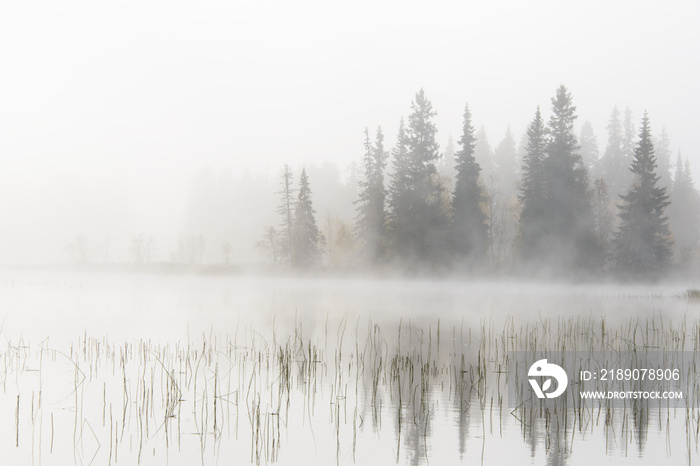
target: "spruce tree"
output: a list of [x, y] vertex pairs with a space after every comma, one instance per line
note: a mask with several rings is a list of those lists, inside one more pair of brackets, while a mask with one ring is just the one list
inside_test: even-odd
[[547, 126], [546, 156], [544, 160], [545, 184], [545, 216], [543, 224], [547, 245], [547, 254], [554, 265], [563, 268], [571, 268], [592, 269], [601, 264], [601, 251], [597, 248], [593, 231], [593, 222], [592, 207], [587, 170], [583, 163], [579, 151], [580, 147], [573, 129], [576, 116], [571, 94], [564, 86], [560, 86], [552, 100], [552, 113]]
[[623, 133], [619, 110], [616, 106], [612, 111], [607, 128], [608, 134], [608, 139], [606, 148], [603, 156], [600, 160], [597, 172], [597, 176], [604, 178], [610, 193], [615, 196], [623, 192], [629, 185], [631, 177], [628, 169], [629, 165], [623, 145]]
[[386, 165], [387, 157], [383, 144], [384, 137], [380, 127], [378, 128], [374, 145], [371, 143], [368, 130], [365, 130], [365, 153], [363, 159], [365, 173], [364, 179], [359, 182], [360, 192], [357, 202], [357, 213], [355, 229], [355, 234], [359, 241], [361, 252], [366, 260], [370, 262], [377, 262], [383, 257], [386, 225], [385, 203], [386, 193], [384, 186], [384, 170]]
[[640, 139], [635, 149], [630, 170], [634, 177], [633, 182], [626, 194], [620, 195], [621, 202], [618, 206], [619, 210], [620, 225], [615, 237], [614, 247], [616, 266], [621, 272], [638, 276], [655, 276], [666, 270], [671, 263], [673, 242], [669, 231], [667, 217], [663, 214], [670, 203], [665, 187], [658, 186], [659, 177], [656, 173], [657, 164], [651, 137], [649, 120], [645, 111], [639, 135]]
[[625, 115], [623, 123], [623, 130], [622, 151], [623, 151], [626, 163], [626, 167], [629, 167], [634, 157], [635, 147], [634, 141], [635, 139], [635, 130], [631, 108], [627, 107], [625, 109]]
[[654, 139], [654, 145], [657, 162], [657, 173], [660, 178], [659, 182], [661, 187], [666, 187], [668, 192], [672, 188], [671, 166], [671, 157], [672, 153], [671, 148], [671, 142], [668, 134], [663, 127], [661, 133], [658, 139]]
[[476, 135], [476, 144], [474, 154], [476, 161], [482, 169], [481, 175], [484, 182], [492, 177], [496, 175], [496, 168], [493, 150], [488, 140], [485, 128], [482, 126]]
[[581, 147], [580, 149], [581, 157], [585, 166], [590, 173], [596, 168], [599, 157], [599, 153], [598, 142], [590, 122], [587, 121], [582, 124], [580, 135], [580, 143]]
[[447, 180], [451, 183], [454, 181], [456, 174], [454, 167], [454, 163], [456, 150], [452, 135], [450, 135], [447, 140], [444, 151], [437, 166], [438, 172], [442, 180]]
[[458, 142], [462, 148], [455, 154], [456, 180], [452, 203], [453, 214], [452, 219], [452, 243], [458, 260], [465, 259], [473, 263], [483, 260], [486, 254], [488, 246], [487, 229], [487, 219], [481, 205], [486, 201], [480, 181], [480, 173], [481, 169], [474, 156], [476, 141], [468, 104], [465, 109], [462, 135]]
[[534, 117], [527, 130], [527, 143], [522, 165], [522, 176], [521, 191], [518, 197], [521, 205], [519, 224], [519, 249], [521, 257], [526, 260], [530, 260], [541, 257], [542, 222], [545, 216], [545, 184], [544, 161], [546, 153], [545, 129], [539, 106]]
[[409, 234], [409, 216], [411, 180], [408, 153], [408, 142], [403, 118], [401, 118], [396, 143], [391, 152], [392, 158], [392, 173], [389, 186], [388, 198], [389, 209], [387, 220], [387, 225], [390, 247], [390, 251], [395, 258], [401, 257], [409, 246], [408, 238]]
[[407, 231], [408, 248], [404, 251], [408, 257], [426, 263], [442, 262], [441, 253], [445, 252], [444, 246], [447, 238], [447, 216], [442, 207], [443, 187], [437, 175], [436, 162], [440, 159], [439, 146], [436, 140], [437, 129], [432, 119], [436, 114], [430, 102], [421, 88], [412, 103], [406, 132], [409, 188], [406, 217], [402, 222]]
[[320, 256], [320, 246], [322, 239], [316, 223], [309, 182], [305, 169], [301, 173], [299, 189], [294, 219], [293, 236], [292, 264], [297, 267], [303, 268], [315, 265], [319, 262]]

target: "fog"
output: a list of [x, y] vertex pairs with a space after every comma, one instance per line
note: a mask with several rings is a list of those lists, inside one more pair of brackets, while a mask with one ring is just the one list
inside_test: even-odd
[[4, 5], [0, 17], [0, 158], [1, 263], [10, 264], [72, 263], [66, 244], [81, 235], [110, 262], [131, 263], [130, 242], [135, 235], [153, 236], [156, 246], [154, 260], [168, 262], [179, 253], [179, 242], [189, 231], [189, 209], [197, 177], [208, 172], [234, 194], [245, 191], [245, 206], [232, 211], [231, 225], [208, 239], [206, 262], [220, 261], [218, 234], [232, 243], [231, 261], [242, 265], [261, 261], [253, 246], [265, 225], [275, 225], [276, 192], [283, 164], [289, 163], [297, 175], [303, 167], [327, 167], [328, 179], [309, 173], [319, 224], [328, 215], [352, 222], [356, 190], [349, 165], [362, 163], [364, 127], [384, 129], [387, 147], [394, 146], [400, 115], [407, 117], [414, 94], [422, 87], [435, 108], [440, 152], [445, 150], [448, 138], [459, 139], [464, 102], [469, 102], [476, 128], [484, 128], [494, 148], [509, 128], [519, 142], [538, 104], [545, 110], [560, 83], [572, 91], [578, 115], [576, 134], [585, 121], [591, 122], [603, 154], [608, 119], [613, 107], [632, 109], [636, 132], [643, 110], [648, 110], [656, 136], [664, 126], [670, 138], [673, 162], [679, 148], [696, 174], [700, 145], [696, 139], [699, 71], [696, 58], [699, 42], [697, 2], [686, 1], [653, 5], [634, 2], [587, 2], [563, 7], [557, 2], [490, 2], [482, 4], [440, 3], [429, 5], [358, 2], [342, 7], [313, 2], [268, 4], [215, 2], [179, 3], [138, 1], [107, 5], [85, 2]]
[[[243, 464], [299, 464], [299, 457], [309, 464], [406, 463], [498, 464], [526, 457], [531, 464], [585, 465], [597, 461], [613, 464], [693, 464], [697, 443], [697, 391], [698, 300], [685, 297], [685, 287], [678, 285], [572, 285], [564, 287], [545, 284], [478, 281], [423, 280], [278, 277], [226, 277], [23, 270], [0, 271], [2, 358], [0, 409], [0, 443], [10, 463], [81, 464], [87, 462], [137, 464], [217, 464], [226, 459]], [[553, 351], [562, 346], [581, 359], [592, 347], [623, 354], [639, 338], [638, 358], [654, 350], [666, 361], [687, 357], [680, 387], [690, 396], [678, 409], [651, 401], [601, 407], [589, 400], [575, 409], [532, 405], [532, 399], [513, 398], [508, 386], [522, 368], [509, 359], [510, 350], [532, 351], [532, 345]]]
[[129, 1], [7, 2], [0, 9], [0, 450], [11, 464], [411, 464], [694, 464], [698, 449], [700, 398], [700, 244], [699, 35], [700, 5], [696, 1], [646, 2], [408, 2], [360, 1], [342, 5], [325, 2]]

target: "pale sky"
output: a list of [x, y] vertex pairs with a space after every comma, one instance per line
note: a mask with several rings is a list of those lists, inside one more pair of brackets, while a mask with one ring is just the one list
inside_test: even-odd
[[580, 121], [591, 120], [603, 153], [606, 139], [605, 126], [613, 106], [632, 108], [637, 127], [642, 111], [647, 108], [655, 134], [665, 125], [675, 153], [679, 148], [700, 170], [700, 144], [697, 134], [700, 110], [700, 1], [579, 1], [345, 2], [137, 1], [4, 2], [0, 9], [0, 177], [0, 241], [17, 244], [22, 253], [0, 255], [0, 262], [30, 260], [26, 241], [45, 242], [47, 232], [61, 225], [88, 222], [91, 200], [98, 199], [138, 229], [156, 225], [179, 229], [191, 173], [203, 165], [276, 172], [283, 163], [299, 164], [332, 160], [342, 166], [361, 157], [364, 126], [383, 126], [389, 144], [393, 144], [400, 115], [407, 115], [414, 94], [422, 86], [438, 113], [437, 121], [442, 149], [450, 133], [458, 139], [464, 103], [469, 101], [476, 127], [485, 126], [492, 145], [499, 143], [509, 123], [517, 141], [539, 105], [547, 118], [554, 90], [562, 83], [571, 90]]

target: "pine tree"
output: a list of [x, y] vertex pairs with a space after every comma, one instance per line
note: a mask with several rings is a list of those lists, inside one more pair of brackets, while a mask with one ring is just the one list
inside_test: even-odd
[[566, 268], [592, 269], [601, 265], [601, 251], [597, 249], [593, 229], [592, 203], [587, 171], [579, 152], [580, 147], [573, 129], [576, 114], [570, 93], [564, 86], [560, 86], [552, 100], [553, 113], [547, 125], [546, 157], [544, 161], [545, 182], [545, 238], [548, 244], [547, 253], [553, 264]]
[[614, 246], [616, 265], [619, 270], [629, 274], [641, 276], [654, 276], [663, 272], [671, 264], [673, 243], [664, 212], [670, 203], [665, 187], [658, 187], [659, 177], [656, 173], [656, 159], [651, 138], [649, 119], [645, 111], [639, 135], [640, 139], [634, 152], [631, 168], [634, 179], [627, 193], [620, 196], [622, 202], [618, 206], [619, 210], [620, 226], [616, 234]]
[[315, 211], [313, 208], [310, 185], [305, 168], [301, 173], [299, 189], [294, 219], [293, 236], [292, 265], [302, 268], [312, 266], [317, 264], [320, 258], [320, 246], [322, 239], [317, 226], [315, 218]]
[[488, 248], [487, 227], [487, 219], [481, 205], [486, 201], [480, 181], [480, 173], [481, 169], [474, 156], [476, 141], [468, 104], [465, 109], [462, 135], [458, 142], [462, 148], [455, 154], [456, 180], [452, 203], [453, 214], [452, 219], [452, 240], [457, 258], [461, 260], [466, 258], [469, 262], [478, 262], [484, 258]]
[[365, 171], [364, 179], [359, 183], [360, 191], [357, 203], [357, 215], [355, 229], [355, 234], [359, 241], [362, 253], [369, 262], [376, 262], [383, 258], [386, 227], [385, 201], [386, 193], [384, 186], [384, 171], [387, 160], [387, 155], [384, 149], [383, 142], [384, 137], [380, 127], [378, 128], [374, 145], [371, 143], [368, 130], [365, 130], [365, 154], [363, 160]]
[[[280, 204], [278, 205], [277, 212], [282, 218], [280, 229], [281, 234], [279, 239], [280, 245], [280, 252], [274, 256], [281, 262], [290, 262], [292, 257], [293, 245], [294, 210], [295, 210], [296, 200], [294, 196], [295, 192], [293, 185], [293, 178], [292, 171], [289, 165], [285, 164], [283, 169], [282, 180], [282, 189], [276, 194], [280, 195]], [[264, 236], [269, 237], [269, 234]]]
[[519, 248], [521, 257], [526, 260], [530, 260], [541, 257], [542, 222], [545, 216], [545, 181], [544, 162], [546, 154], [545, 128], [539, 106], [534, 117], [527, 130], [527, 142], [526, 149], [522, 164], [522, 178], [521, 191], [518, 197], [521, 205], [521, 210], [519, 222]]

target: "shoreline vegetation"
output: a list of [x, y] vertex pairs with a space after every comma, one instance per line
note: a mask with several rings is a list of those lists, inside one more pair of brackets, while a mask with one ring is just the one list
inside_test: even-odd
[[367, 128], [353, 223], [329, 226], [325, 236], [317, 224], [310, 181], [305, 168], [301, 172], [298, 190], [289, 164], [284, 166], [278, 208], [280, 227], [267, 226], [256, 246], [272, 265], [288, 265], [300, 271], [321, 264], [360, 268], [391, 266], [403, 271], [453, 272], [476, 276], [515, 272], [524, 276], [558, 277], [562, 274], [579, 278], [605, 276], [624, 279], [654, 280], [676, 271], [697, 270], [697, 253], [700, 236], [700, 199], [686, 162], [679, 156], [675, 174], [672, 178], [668, 138], [654, 139], [648, 114], [644, 112], [637, 134], [630, 111], [626, 111], [624, 125], [616, 108], [608, 125], [609, 139], [605, 154], [599, 158], [594, 136], [582, 130], [581, 143], [574, 129], [577, 116], [571, 93], [562, 84], [551, 99], [551, 114], [547, 121], [538, 107], [518, 150], [511, 134], [493, 153], [480, 149], [481, 138], [473, 123], [469, 105], [465, 105], [461, 138], [443, 154], [436, 139], [435, 110], [422, 88], [412, 101], [408, 118], [400, 120], [396, 145], [386, 150], [383, 130], [378, 127], [373, 141]]
[[[660, 437], [674, 438], [673, 447], [666, 450], [666, 457], [692, 465], [697, 452], [700, 421], [697, 349], [700, 345], [699, 320], [674, 322], [669, 319], [632, 317], [617, 326], [600, 317], [544, 318], [529, 324], [508, 317], [500, 327], [492, 322], [468, 325], [432, 319], [421, 323], [402, 320], [386, 326], [367, 316], [354, 322], [346, 317], [316, 329], [301, 317], [285, 325], [275, 320], [269, 329], [235, 328], [235, 333], [188, 335], [187, 341], [117, 340], [85, 333], [59, 347], [47, 338], [40, 342], [8, 338], [0, 353], [3, 363], [0, 411], [8, 414], [1, 445], [9, 454], [85, 464], [96, 460], [100, 464], [162, 464], [164, 457], [209, 465], [221, 456], [255, 464], [297, 462], [304, 453], [293, 446], [299, 442], [315, 453], [310, 463], [362, 464], [368, 456], [413, 464], [454, 455], [453, 461], [470, 462], [464, 458], [474, 449], [483, 460], [486, 444], [518, 445], [517, 438], [535, 455], [558, 459], [565, 465], [572, 452], [588, 444], [601, 457], [641, 451]], [[572, 351], [583, 369], [602, 351], [614, 357], [633, 352], [642, 366], [646, 354], [663, 352], [665, 361], [684, 374], [674, 387], [686, 393], [683, 405], [645, 400], [560, 399], [548, 404], [533, 398], [523, 376], [532, 362], [513, 355], [543, 351], [551, 356]], [[442, 435], [450, 438], [450, 452], [435, 450], [433, 443]]]
[[136, 269], [228, 275], [240, 271], [309, 275], [374, 275], [507, 278], [596, 281], [601, 280], [654, 282], [665, 277], [700, 278], [700, 195], [694, 183], [687, 157], [674, 157], [669, 135], [644, 112], [638, 125], [630, 110], [613, 109], [608, 124], [607, 144], [602, 152], [588, 121], [578, 127], [576, 108], [571, 92], [561, 85], [551, 99], [551, 107], [533, 108], [534, 115], [521, 139], [510, 133], [493, 148], [469, 106], [465, 105], [460, 136], [441, 146], [435, 119], [437, 112], [422, 88], [415, 96], [405, 118], [400, 119], [394, 141], [388, 142], [384, 128], [364, 132], [364, 148], [358, 147], [356, 161], [343, 170], [332, 162], [305, 166], [279, 165], [279, 173], [263, 176], [235, 175], [228, 169], [205, 168], [193, 176], [182, 227], [163, 231], [130, 232], [126, 225], [118, 232], [80, 232], [64, 245], [67, 257], [77, 265], [103, 263], [114, 269], [131, 260]]

